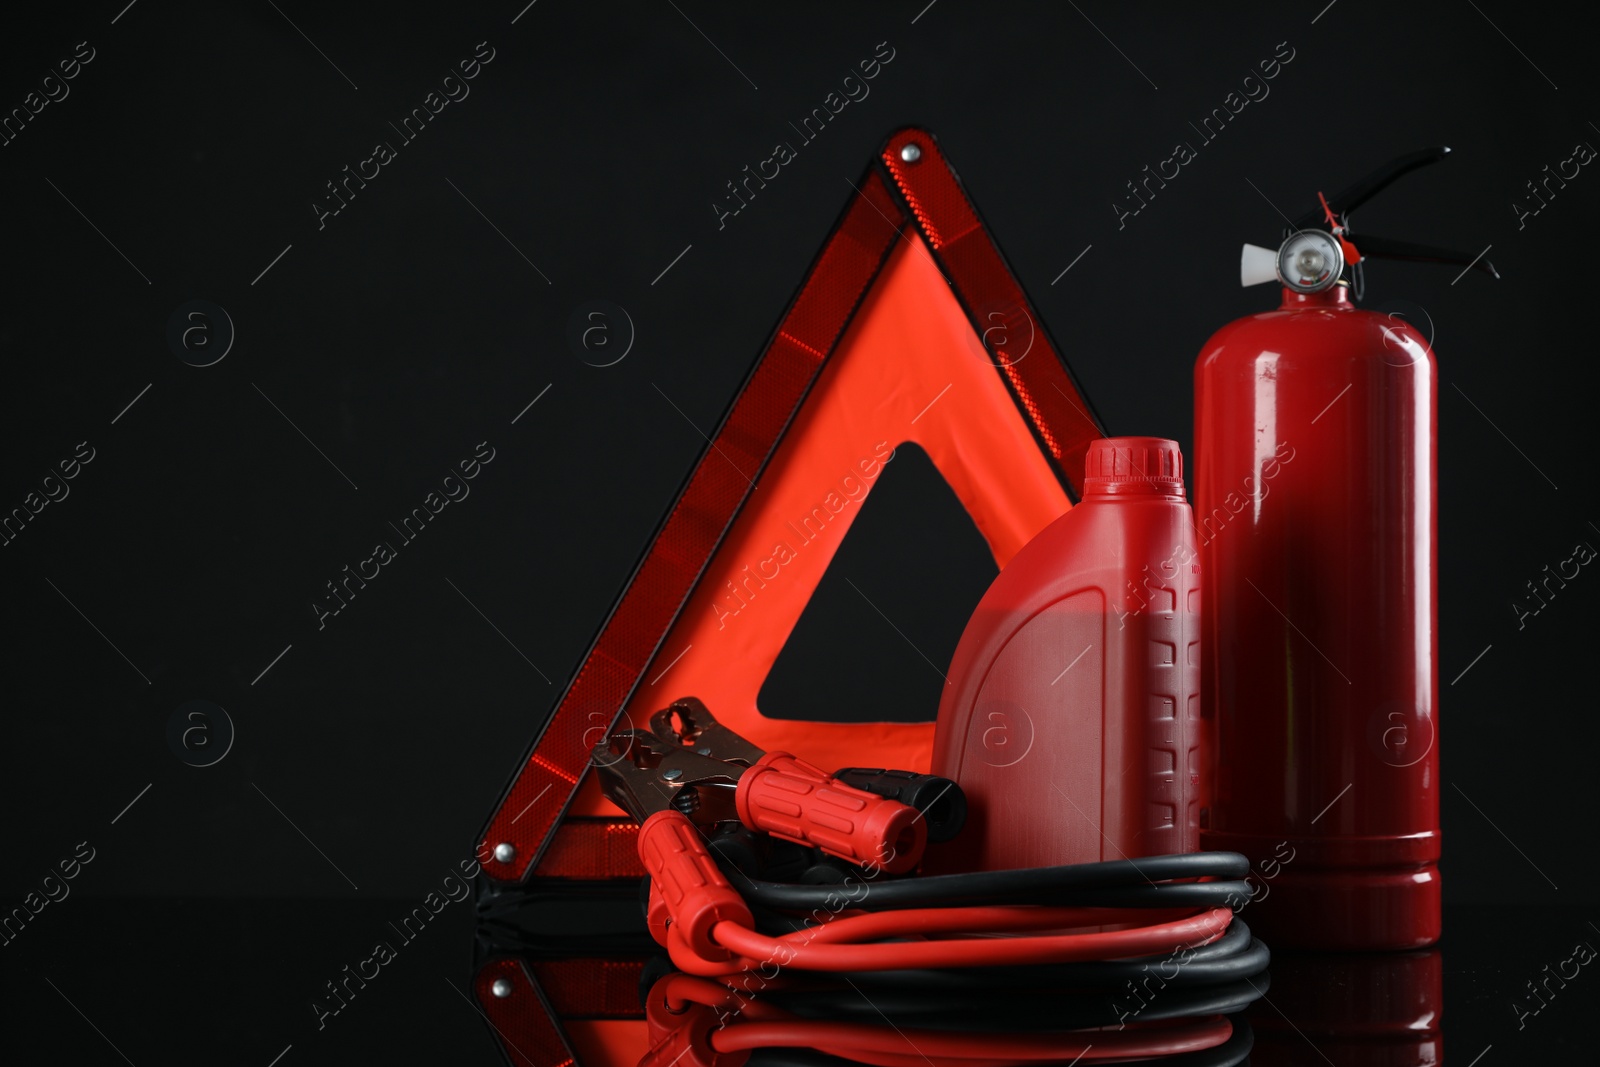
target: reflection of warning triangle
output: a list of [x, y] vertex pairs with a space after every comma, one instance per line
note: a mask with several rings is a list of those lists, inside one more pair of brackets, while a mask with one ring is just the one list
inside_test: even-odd
[[696, 695], [724, 722], [762, 748], [788, 750], [826, 768], [867, 764], [926, 770], [931, 750], [931, 722], [821, 722], [767, 717], [757, 707], [758, 692], [892, 452], [907, 441], [924, 452], [971, 517], [998, 567], [1067, 507], [1080, 488], [1084, 452], [1103, 431], [930, 134], [907, 128], [893, 135], [864, 178], [548, 723], [487, 826], [480, 853], [488, 876], [503, 883], [538, 877], [597, 878], [639, 875], [631, 822], [619, 817], [585, 773], [591, 748], [607, 734], [621, 710], [637, 725], [679, 696]]
[[898, 447], [874, 484], [758, 692], [757, 708], [770, 718], [836, 722], [929, 722], [935, 717], [946, 679], [944, 673], [972, 611], [998, 573], [992, 554], [970, 515], [920, 446], [907, 441]]

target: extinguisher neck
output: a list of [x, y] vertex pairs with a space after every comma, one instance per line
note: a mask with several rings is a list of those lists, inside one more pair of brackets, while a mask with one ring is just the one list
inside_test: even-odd
[[1282, 297], [1281, 310], [1329, 309], [1352, 309], [1356, 306], [1350, 297], [1348, 285], [1342, 284], [1335, 284], [1328, 289], [1312, 293], [1300, 293], [1286, 287], [1282, 288]]

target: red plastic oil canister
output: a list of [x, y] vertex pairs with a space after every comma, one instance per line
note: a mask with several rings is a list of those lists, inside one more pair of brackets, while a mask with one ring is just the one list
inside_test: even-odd
[[980, 601], [957, 646], [938, 714], [932, 770], [960, 783], [970, 807], [965, 829], [954, 842], [930, 847], [926, 870], [1012, 869], [1196, 851], [1198, 844], [1200, 572], [1191, 510], [1185, 500], [1181, 454], [1175, 441], [1123, 436], [1097, 441], [1087, 450], [1084, 500], [1039, 533], [1005, 567]]

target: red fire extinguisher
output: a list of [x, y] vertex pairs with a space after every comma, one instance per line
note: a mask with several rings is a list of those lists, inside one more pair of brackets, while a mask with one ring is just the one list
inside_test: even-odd
[[1258, 888], [1248, 921], [1275, 947], [1351, 950], [1414, 947], [1433, 943], [1440, 933], [1437, 707], [1436, 366], [1428, 340], [1404, 319], [1359, 309], [1365, 260], [1383, 258], [1461, 264], [1498, 276], [1482, 256], [1350, 233], [1349, 213], [1405, 173], [1445, 158], [1448, 148], [1433, 148], [1395, 160], [1297, 219], [1277, 250], [1244, 246], [1241, 283], [1281, 282], [1281, 306], [1231, 322], [1209, 339], [1196, 365], [1196, 518], [1201, 566], [1207, 582], [1202, 611], [1202, 720], [1214, 743], [1209, 795], [1201, 814], [1203, 848], [1242, 852], [1252, 859]]

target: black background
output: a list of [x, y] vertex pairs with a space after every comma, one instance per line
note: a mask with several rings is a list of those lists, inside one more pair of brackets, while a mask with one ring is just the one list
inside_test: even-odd
[[[377, 935], [387, 898], [411, 905], [462, 858], [661, 517], [884, 136], [906, 123], [933, 129], [1110, 431], [1191, 438], [1191, 362], [1212, 330], [1275, 299], [1236, 284], [1239, 242], [1272, 243], [1289, 215], [1402, 151], [1448, 143], [1454, 158], [1403, 181], [1359, 214], [1359, 230], [1489, 252], [1504, 278], [1383, 262], [1368, 271], [1368, 304], [1428, 321], [1439, 357], [1442, 754], [1447, 903], [1525, 908], [1592, 907], [1592, 599], [1587, 572], [1519, 630], [1512, 600], [1581, 541], [1600, 543], [1589, 498], [1591, 248], [1600, 186], [1586, 169], [1521, 229], [1511, 203], [1543, 169], [1600, 140], [1590, 83], [1592, 24], [1537, 21], [1508, 4], [1162, 5], [768, 5], [536, 3], [348, 6], [110, 3], [11, 17], [1, 48], [6, 112], [85, 39], [96, 56], [0, 155], [7, 258], [0, 508], [9, 512], [84, 440], [96, 458], [0, 555], [0, 592], [7, 609], [4, 900], [7, 909], [86, 839], [97, 859], [4, 953], [11, 998], [49, 1011], [85, 1063], [111, 1053], [38, 980], [48, 975], [97, 1023], [114, 1011], [104, 981], [155, 1011], [192, 993], [209, 1005], [208, 1021], [108, 1028], [135, 1064], [200, 1055], [181, 1035], [230, 1032], [262, 1064], [291, 1040], [303, 1062], [335, 1062], [389, 1026], [470, 1035], [472, 1015], [439, 989], [453, 1032], [373, 1006], [315, 1049], [304, 1001]], [[320, 632], [309, 602], [485, 439], [496, 452], [470, 490]], [[463, 101], [450, 106], [322, 230], [310, 205], [483, 40], [495, 50]], [[711, 203], [884, 40], [895, 59], [761, 195], [720, 230]], [[1269, 88], [1122, 230], [1111, 204], [1284, 41], [1295, 53]], [[209, 769], [184, 766], [166, 746], [167, 717], [190, 698], [225, 706], [239, 733], [229, 757]], [[573, 309], [597, 297], [626, 308], [638, 341], [616, 366], [587, 366], [565, 338]], [[195, 298], [225, 307], [238, 336], [220, 364], [195, 369], [167, 346], [168, 317]], [[1497, 1006], [1586, 929], [1577, 917], [1493, 979]], [[146, 929], [109, 963], [85, 963], [97, 929]], [[302, 914], [226, 899], [305, 897]], [[239, 974], [269, 961], [276, 977], [236, 987]], [[86, 898], [153, 898], [146, 911]], [[491, 1055], [475, 1034], [461, 1054]]]

